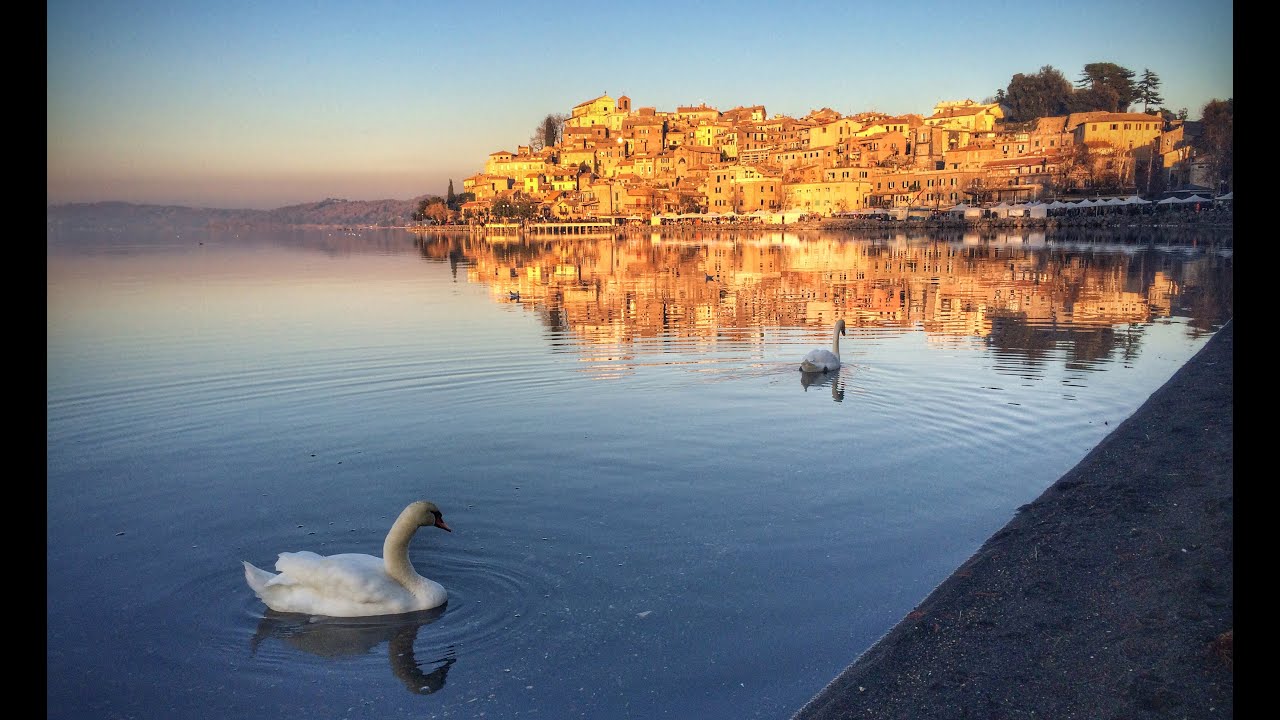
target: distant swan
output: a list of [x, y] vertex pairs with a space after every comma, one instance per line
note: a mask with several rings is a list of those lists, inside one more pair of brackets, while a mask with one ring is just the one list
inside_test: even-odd
[[809, 351], [802, 360], [800, 367], [802, 372], [827, 372], [838, 369], [841, 364], [839, 345], [840, 336], [845, 334], [845, 322], [842, 318], [835, 322], [832, 345], [830, 349], [820, 348]]
[[436, 504], [417, 500], [406, 507], [391, 527], [384, 542], [382, 558], [366, 554], [348, 553], [324, 556], [308, 551], [280, 553], [275, 566], [279, 574], [271, 574], [243, 560], [246, 581], [258, 597], [272, 610], [332, 617], [353, 617], [397, 614], [431, 609], [444, 604], [448, 598], [444, 586], [418, 574], [409, 559], [407, 546], [419, 527], [432, 526], [451, 532]]

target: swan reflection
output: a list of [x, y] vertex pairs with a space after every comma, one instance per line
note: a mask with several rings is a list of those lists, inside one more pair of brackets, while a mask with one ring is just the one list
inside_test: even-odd
[[338, 658], [370, 654], [379, 644], [386, 643], [392, 673], [412, 693], [426, 695], [443, 689], [448, 671], [456, 660], [451, 646], [430, 672], [425, 672], [416, 660], [414, 647], [420, 626], [432, 623], [443, 614], [446, 606], [431, 609], [393, 616], [338, 618], [317, 617], [294, 613], [283, 613], [267, 610], [250, 642], [252, 654], [268, 638], [278, 640], [296, 649], [325, 658]]
[[801, 384], [805, 391], [814, 386], [821, 387], [830, 386], [832, 398], [835, 402], [842, 402], [845, 394], [844, 382], [840, 375], [839, 370], [824, 372], [801, 372]]

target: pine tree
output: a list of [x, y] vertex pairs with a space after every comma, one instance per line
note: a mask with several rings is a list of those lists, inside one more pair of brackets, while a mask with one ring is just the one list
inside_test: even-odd
[[1090, 63], [1085, 65], [1082, 77], [1077, 82], [1077, 90], [1074, 94], [1077, 111], [1097, 109], [1112, 112], [1126, 112], [1129, 106], [1139, 95], [1133, 79], [1134, 72], [1114, 63]]
[[446, 200], [446, 205], [449, 209], [458, 210], [457, 204], [458, 206], [457, 198], [454, 191], [454, 187], [452, 179], [450, 179], [448, 185]]
[[1141, 79], [1136, 85], [1138, 99], [1143, 103], [1143, 110], [1145, 113], [1150, 105], [1158, 105], [1164, 102], [1163, 97], [1158, 92], [1161, 82], [1157, 74], [1148, 69], [1144, 68]]

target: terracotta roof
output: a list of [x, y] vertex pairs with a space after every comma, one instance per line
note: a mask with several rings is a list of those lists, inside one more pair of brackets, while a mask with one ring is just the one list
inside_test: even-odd
[[1082, 122], [1150, 122], [1163, 123], [1163, 119], [1157, 115], [1150, 115], [1143, 113], [1103, 113], [1095, 116], [1091, 116]]
[[976, 115], [990, 110], [990, 107], [985, 105], [980, 105], [976, 106], [969, 106], [948, 108], [929, 116], [932, 118], [943, 118]]
[[992, 168], [1015, 167], [1024, 166], [1039, 166], [1045, 163], [1057, 163], [1060, 158], [1045, 156], [1021, 156], [1023, 157], [1004, 158], [988, 161], [983, 163], [983, 167]]
[[1036, 132], [1061, 132], [1065, 130], [1068, 119], [1066, 116], [1039, 117], [1035, 122]]
[[574, 106], [575, 108], [584, 107], [592, 104], [602, 99], [607, 99], [611, 101], [614, 99], [606, 94], [597, 97], [590, 100], [585, 101]]

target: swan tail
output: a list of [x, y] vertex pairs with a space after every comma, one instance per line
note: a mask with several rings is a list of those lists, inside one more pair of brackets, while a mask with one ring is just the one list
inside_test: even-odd
[[268, 584], [275, 576], [271, 573], [261, 569], [246, 561], [242, 561], [246, 580], [251, 589], [260, 597], [262, 597]]

